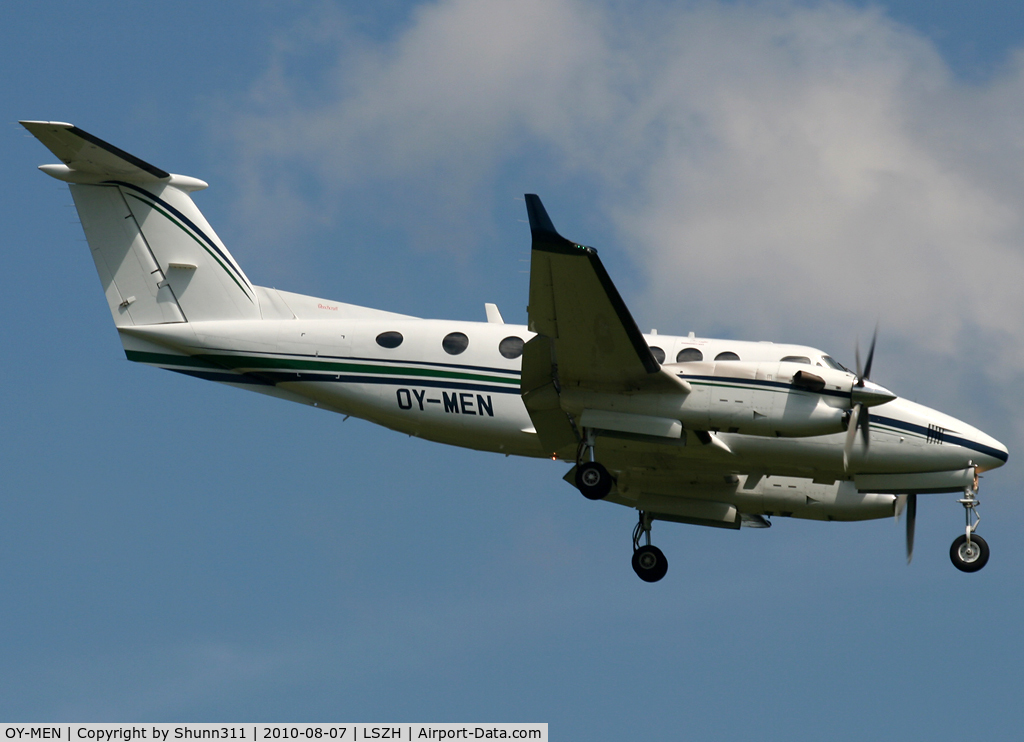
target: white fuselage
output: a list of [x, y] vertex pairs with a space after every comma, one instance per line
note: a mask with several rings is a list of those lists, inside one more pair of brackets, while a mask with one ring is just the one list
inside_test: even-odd
[[[521, 357], [505, 358], [498, 348], [507, 337], [528, 340], [533, 336], [524, 325], [420, 319], [283, 293], [293, 308], [300, 299], [310, 310], [295, 313], [324, 317], [320, 319], [190, 322], [121, 329], [129, 359], [304, 402], [347, 415], [353, 415], [411, 435], [451, 445], [524, 456], [550, 456], [540, 444], [519, 392]], [[871, 455], [855, 450], [851, 467], [857, 474], [935, 472], [1000, 466], [1006, 459], [1006, 447], [976, 428], [930, 408], [899, 398], [871, 409]], [[708, 394], [712, 405], [728, 406], [737, 419], [749, 419], [751, 410], [787, 400], [787, 385], [751, 378], [732, 378], [731, 370], [795, 358], [811, 372], [854, 375], [828, 368], [830, 359], [819, 350], [804, 346], [647, 334], [647, 343], [665, 352], [665, 368], [683, 378], [694, 378], [693, 368], [712, 381], [702, 390], [696, 381], [693, 395]], [[843, 463], [843, 433], [786, 437], [718, 427], [717, 436], [747, 471], [824, 480], [846, 478]], [[695, 347], [706, 360], [728, 351], [740, 360], [673, 364], [678, 354], [692, 354]], [[450, 333], [461, 333], [469, 342], [461, 353], [446, 353], [442, 343]], [[672, 453], [687, 459], [687, 444], [696, 458], [706, 458], [708, 453], [685, 436]], [[383, 333], [399, 333], [402, 341], [395, 347], [384, 347], [376, 341]]]
[[65, 122], [23, 121], [23, 125], [61, 161], [40, 168], [70, 186], [111, 316], [130, 360], [355, 416], [418, 437], [452, 445], [513, 455], [561, 459], [576, 464], [565, 477], [590, 499], [603, 499], [641, 511], [634, 539], [634, 569], [648, 582], [665, 576], [664, 554], [638, 539], [656, 519], [728, 528], [769, 525], [766, 514], [825, 520], [860, 520], [890, 516], [906, 502], [909, 552], [917, 494], [962, 491], [969, 516], [962, 544], [954, 543], [954, 562], [965, 571], [980, 569], [986, 559], [970, 542], [978, 472], [1001, 466], [1008, 458], [1006, 447], [974, 427], [932, 409], [901, 399], [870, 378], [874, 341], [865, 368], [854, 375], [818, 349], [802, 346], [641, 333], [595, 250], [560, 236], [536, 194], [524, 194], [532, 242], [528, 317], [531, 328], [503, 323], [496, 307], [487, 305], [488, 323], [428, 320], [253, 285], [190, 197], [207, 184], [194, 178], [169, 173]]

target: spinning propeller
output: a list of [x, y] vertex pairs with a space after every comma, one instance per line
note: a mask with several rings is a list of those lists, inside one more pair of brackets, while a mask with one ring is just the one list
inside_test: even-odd
[[898, 495], [896, 501], [895, 516], [898, 521], [905, 508], [907, 514], [906, 533], [907, 563], [911, 562], [913, 554], [917, 503], [917, 494], [910, 494], [908, 495]]
[[859, 428], [865, 449], [869, 448], [870, 436], [870, 418], [869, 407], [883, 404], [894, 399], [896, 395], [869, 380], [877, 337], [877, 325], [872, 339], [866, 363], [862, 369], [858, 342], [855, 351], [857, 369], [856, 378], [851, 390], [851, 400], [852, 406], [843, 453], [844, 470], [849, 471], [849, 461]]
[[[866, 453], [870, 442], [870, 416], [869, 407], [883, 404], [895, 398], [894, 394], [869, 380], [872, 367], [877, 335], [876, 325], [865, 365], [862, 369], [858, 343], [855, 349], [855, 355], [857, 368], [856, 379], [851, 390], [851, 398], [852, 408], [843, 452], [844, 469], [849, 471], [849, 461], [859, 428]], [[897, 496], [895, 512], [897, 520], [905, 509], [907, 514], [906, 527], [906, 544], [908, 565], [912, 559], [913, 553], [917, 505], [916, 494]]]

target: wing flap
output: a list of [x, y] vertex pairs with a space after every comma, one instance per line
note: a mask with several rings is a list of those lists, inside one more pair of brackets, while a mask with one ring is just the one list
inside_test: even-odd
[[551, 339], [543, 335], [537, 335], [525, 344], [520, 385], [522, 397], [544, 450], [553, 454], [562, 451], [570, 451], [577, 446], [577, 435], [570, 417], [561, 408]]

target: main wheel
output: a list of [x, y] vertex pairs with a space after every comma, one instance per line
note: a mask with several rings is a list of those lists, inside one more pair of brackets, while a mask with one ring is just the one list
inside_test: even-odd
[[977, 572], [985, 566], [989, 558], [989, 548], [987, 543], [982, 537], [972, 534], [970, 544], [968, 544], [966, 534], [963, 534], [953, 541], [950, 550], [950, 557], [953, 564], [956, 568], [964, 572]]
[[577, 466], [575, 477], [576, 486], [585, 497], [592, 500], [602, 499], [609, 494], [612, 484], [612, 477], [604, 466], [596, 462], [586, 462]]
[[638, 548], [634, 553], [632, 559], [632, 566], [636, 574], [645, 582], [656, 582], [662, 579], [667, 572], [667, 560], [660, 549], [652, 545], [645, 545]]

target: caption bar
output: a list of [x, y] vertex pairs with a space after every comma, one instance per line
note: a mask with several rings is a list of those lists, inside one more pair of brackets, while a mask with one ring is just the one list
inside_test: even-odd
[[0, 727], [0, 742], [35, 742], [39, 740], [58, 740], [62, 742], [133, 742], [140, 739], [149, 742], [173, 742], [177, 740], [244, 740], [248, 742], [283, 742], [287, 740], [311, 740], [347, 742], [367, 740], [400, 740], [411, 742], [418, 740], [528, 740], [548, 742], [548, 723], [520, 724], [467, 724], [457, 723], [377, 724], [363, 723], [331, 724], [23, 724], [2, 723]]

